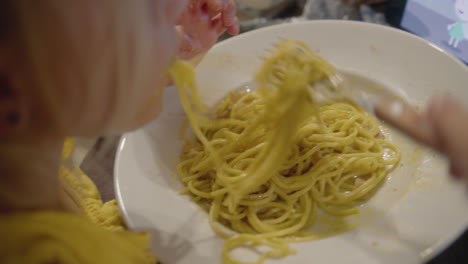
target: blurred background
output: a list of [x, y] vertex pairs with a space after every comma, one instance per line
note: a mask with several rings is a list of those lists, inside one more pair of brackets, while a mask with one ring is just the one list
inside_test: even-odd
[[[244, 32], [266, 26], [282, 23], [292, 23], [303, 20], [326, 19], [360, 20], [375, 23], [386, 24], [383, 11], [381, 5], [392, 0], [310, 0], [236, 0], [238, 7], [239, 18], [241, 22], [241, 32]], [[381, 11], [377, 11], [379, 7]]]

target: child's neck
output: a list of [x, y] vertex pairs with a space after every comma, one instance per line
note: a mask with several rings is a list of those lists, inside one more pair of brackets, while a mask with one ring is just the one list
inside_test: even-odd
[[0, 212], [10, 212], [34, 210], [64, 210], [60, 197], [60, 183], [58, 175], [58, 170], [61, 160], [61, 152], [63, 143], [63, 139], [41, 139], [41, 140], [26, 142], [0, 142]]

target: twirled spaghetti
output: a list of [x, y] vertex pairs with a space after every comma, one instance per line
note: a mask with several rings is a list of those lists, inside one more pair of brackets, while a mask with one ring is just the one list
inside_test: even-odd
[[[315, 223], [318, 209], [335, 216], [346, 216], [359, 212], [355, 204], [368, 198], [385, 177], [391, 168], [399, 162], [400, 156], [396, 147], [385, 140], [380, 132], [380, 124], [369, 114], [351, 103], [339, 102], [320, 106], [315, 103], [309, 89], [309, 84], [322, 79], [335, 69], [312, 52], [304, 44], [286, 40], [278, 46], [265, 61], [257, 77], [258, 89], [252, 92], [238, 91], [232, 92], [217, 106], [215, 118], [208, 118], [197, 96], [191, 68], [180, 61], [171, 72], [178, 88], [181, 100], [197, 138], [185, 145], [177, 171], [187, 188], [183, 191], [192, 195], [194, 200], [209, 212], [211, 225], [217, 233], [227, 239], [223, 249], [223, 263], [242, 263], [230, 256], [230, 251], [241, 246], [268, 246], [271, 250], [262, 254], [255, 263], [261, 263], [269, 257], [278, 257], [294, 253], [288, 246], [289, 241], [320, 238], [319, 234], [302, 233]], [[234, 231], [234, 235], [224, 231], [218, 222]]]

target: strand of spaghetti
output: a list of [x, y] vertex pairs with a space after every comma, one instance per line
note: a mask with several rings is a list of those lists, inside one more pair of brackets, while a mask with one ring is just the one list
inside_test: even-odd
[[[308, 84], [325, 77], [336, 70], [300, 42], [284, 41], [265, 60], [262, 68], [257, 76], [258, 89], [249, 93], [241, 91], [229, 94], [217, 107], [214, 118], [209, 116], [198, 96], [194, 82], [193, 68], [183, 63], [175, 63], [171, 72], [178, 89], [182, 104], [197, 139], [189, 141], [184, 148], [177, 171], [186, 187], [182, 192], [191, 194], [194, 201], [209, 212], [209, 223], [215, 232], [226, 239], [222, 254], [224, 263], [235, 264], [247, 263], [260, 264], [270, 257], [283, 257], [295, 252], [289, 248], [288, 243], [318, 239], [349, 230], [354, 227], [346, 222], [343, 217], [358, 213], [357, 205], [371, 196], [389, 173], [400, 161], [400, 154], [397, 147], [384, 139], [378, 122], [366, 112], [355, 105], [345, 102], [338, 102], [320, 106], [313, 103], [313, 94], [309, 95]], [[269, 250], [260, 254], [255, 262], [243, 262], [236, 259], [231, 251], [240, 247], [254, 248], [265, 245]], [[308, 228], [314, 226], [319, 209], [334, 218], [335, 223], [325, 233], [304, 232]]]

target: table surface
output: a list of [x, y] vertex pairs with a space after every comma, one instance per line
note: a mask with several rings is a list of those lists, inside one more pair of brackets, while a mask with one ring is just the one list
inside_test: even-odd
[[[104, 201], [115, 199], [115, 196], [113, 180], [113, 172], [114, 160], [118, 144], [120, 137], [113, 137], [111, 138], [104, 138], [97, 140], [94, 145], [85, 157], [81, 165], [82, 170], [95, 182], [99, 190]], [[464, 250], [468, 248], [468, 230], [451, 246], [440, 255], [426, 264], [451, 264], [468, 263], [468, 252]]]

